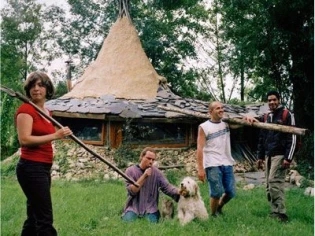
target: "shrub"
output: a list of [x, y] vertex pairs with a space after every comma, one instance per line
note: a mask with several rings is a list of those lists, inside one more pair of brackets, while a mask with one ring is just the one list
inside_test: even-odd
[[302, 138], [301, 145], [295, 156], [296, 159], [298, 164], [297, 169], [301, 175], [305, 176], [309, 179], [314, 179], [314, 133], [310, 133], [312, 134], [306, 135]]
[[127, 144], [123, 144], [115, 151], [114, 156], [114, 160], [118, 167], [119, 168], [127, 168], [130, 162], [134, 163], [138, 161], [139, 157], [139, 156], [137, 152], [133, 150], [131, 146]]
[[183, 169], [173, 169], [165, 171], [165, 177], [168, 179], [169, 183], [170, 183], [177, 186], [178, 184], [179, 186], [179, 184], [183, 178], [183, 176], [186, 176], [187, 174], [185, 170]]
[[17, 152], [10, 157], [3, 161], [2, 160], [1, 167], [1, 176], [5, 176], [10, 177], [8, 176], [13, 176], [15, 175], [15, 171], [17, 163], [19, 159], [19, 155], [18, 152]]

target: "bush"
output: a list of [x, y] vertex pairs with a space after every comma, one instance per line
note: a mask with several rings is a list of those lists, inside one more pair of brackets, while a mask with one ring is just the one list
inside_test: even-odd
[[312, 134], [306, 135], [304, 136], [301, 141], [301, 146], [297, 152], [295, 156], [296, 160], [298, 164], [297, 169], [301, 175], [305, 176], [309, 179], [314, 179], [314, 133], [310, 133]]
[[134, 163], [138, 161], [139, 157], [139, 154], [135, 151], [134, 151], [130, 145], [126, 144], [123, 144], [115, 151], [114, 156], [114, 160], [117, 165], [118, 168], [127, 168], [130, 162]]
[[15, 176], [15, 172], [17, 163], [19, 159], [19, 155], [18, 152], [17, 152], [10, 157], [3, 161], [2, 160], [1, 167], [1, 175], [2, 177], [6, 176], [7, 177], [11, 176]]
[[171, 184], [178, 186], [181, 181], [182, 181], [183, 177], [187, 175], [187, 173], [185, 169], [173, 169], [165, 171], [165, 176]]
[[14, 115], [17, 109], [20, 104], [20, 101], [16, 100], [12, 100], [9, 96], [3, 93], [2, 92], [1, 96], [0, 117], [1, 115], [0, 124], [1, 122], [0, 128], [1, 126], [0, 144], [1, 148], [1, 160], [3, 160], [12, 155], [19, 147], [19, 145], [17, 133], [14, 123]]

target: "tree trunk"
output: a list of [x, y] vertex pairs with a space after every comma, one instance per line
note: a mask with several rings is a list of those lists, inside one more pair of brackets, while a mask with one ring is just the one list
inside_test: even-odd
[[[216, 18], [215, 24], [215, 28], [216, 46], [217, 55], [218, 71], [218, 76], [220, 81], [220, 85], [222, 92], [222, 100], [225, 104], [226, 103], [225, 88], [224, 80], [223, 78], [222, 63], [222, 58], [221, 45], [219, 41], [219, 31], [218, 20], [219, 14], [217, 14], [215, 20]], [[215, 2], [216, 6], [218, 9], [217, 2]]]
[[244, 82], [245, 78], [243, 77], [245, 77], [244, 72], [244, 63], [243, 56], [243, 52], [241, 49], [240, 55], [240, 59], [241, 75], [241, 92], [240, 90], [241, 94], [241, 101], [244, 101], [244, 96], [245, 98], [244, 93], [245, 89], [244, 86]]

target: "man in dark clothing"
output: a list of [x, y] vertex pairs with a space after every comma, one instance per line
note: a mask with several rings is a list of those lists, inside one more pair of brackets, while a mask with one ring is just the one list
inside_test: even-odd
[[[284, 185], [286, 168], [288, 169], [292, 160], [296, 144], [296, 135], [269, 130], [261, 130], [259, 138], [258, 149], [258, 160], [257, 162], [258, 168], [261, 168], [264, 160], [265, 160], [266, 174], [266, 186], [267, 198], [271, 206], [271, 210], [270, 217], [275, 218], [283, 222], [288, 222], [288, 216], [286, 215]], [[290, 126], [295, 126], [294, 116], [289, 111], [284, 117], [283, 113], [285, 109], [280, 103], [280, 94], [276, 91], [271, 91], [267, 93], [268, 104], [271, 112], [267, 114], [266, 121], [262, 116], [260, 121], [268, 123], [278, 124]]]

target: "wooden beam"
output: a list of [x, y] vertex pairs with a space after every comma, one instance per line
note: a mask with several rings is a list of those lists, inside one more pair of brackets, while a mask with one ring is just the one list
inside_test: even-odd
[[298, 135], [302, 135], [302, 136], [306, 134], [308, 130], [306, 129], [296, 127], [292, 126], [288, 126], [276, 124], [271, 123], [257, 122], [250, 123], [244, 120], [237, 118], [224, 118], [221, 120], [230, 124], [236, 124], [258, 128], [276, 131], [285, 133], [289, 133]]
[[100, 114], [82, 113], [72, 113], [66, 112], [54, 111], [52, 112], [54, 117], [58, 117], [73, 118], [93, 119], [104, 120], [105, 118], [105, 114]]
[[159, 104], [158, 108], [168, 111], [171, 111], [185, 114], [200, 118], [209, 119], [209, 115], [208, 115], [198, 112], [187, 110], [182, 109], [174, 107], [168, 107], [160, 105]]
[[186, 166], [182, 164], [178, 164], [180, 165], [165, 166], [159, 166], [158, 169], [163, 170], [177, 168], [183, 168]]
[[[277, 131], [279, 132], [290, 133], [298, 135], [304, 135], [309, 131], [306, 129], [290, 126], [281, 125], [269, 123], [257, 122], [250, 123], [244, 120], [237, 118], [224, 118], [221, 120], [230, 124], [235, 124], [254, 127], [264, 129]], [[158, 108], [160, 108], [164, 110], [177, 112], [197, 117], [207, 119], [209, 119], [209, 116], [199, 112], [197, 112], [181, 109], [174, 107], [158, 106]], [[240, 118], [242, 117], [241, 115]]]

